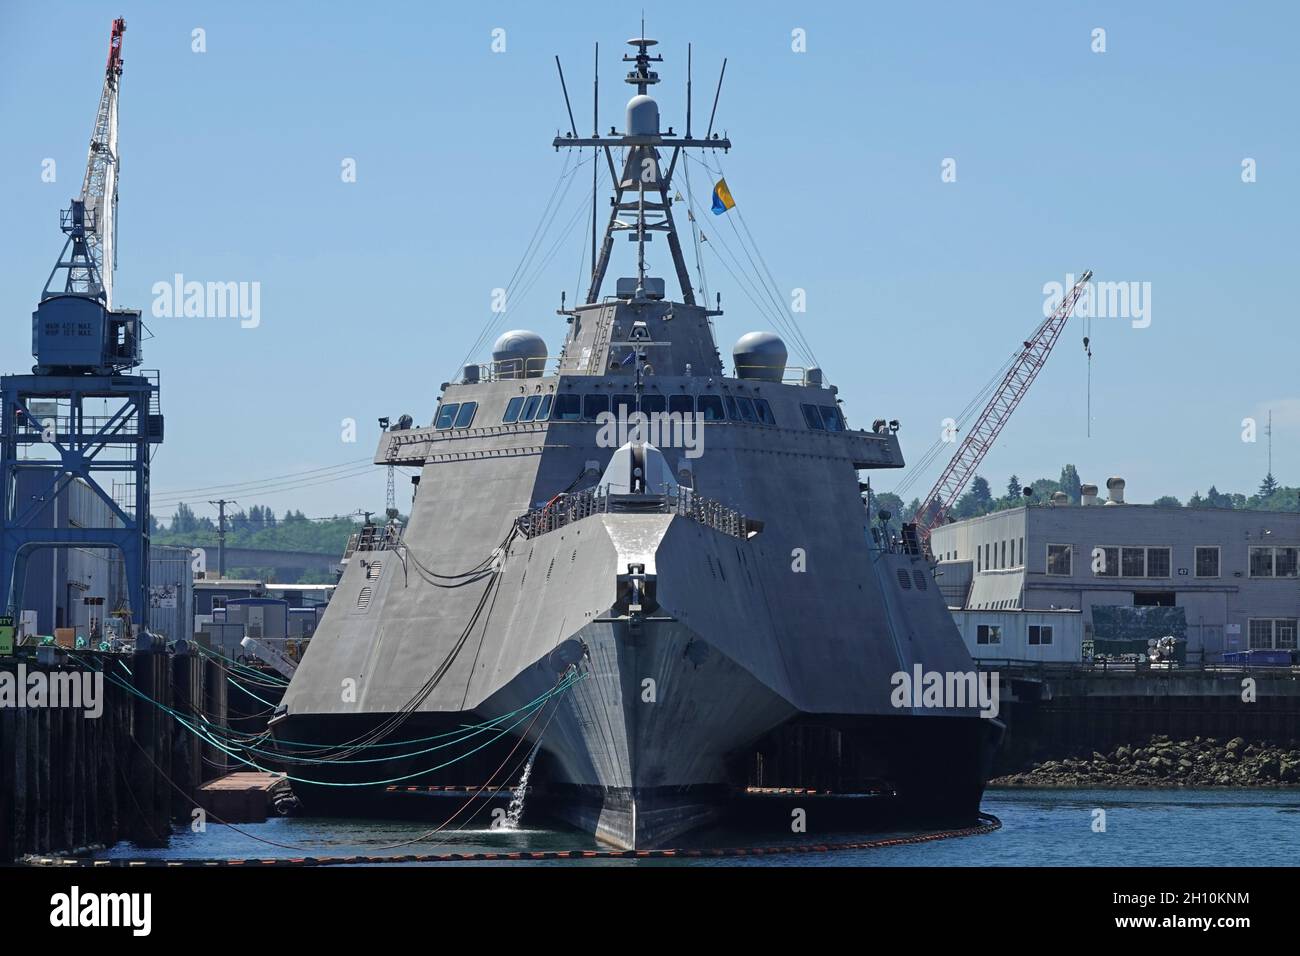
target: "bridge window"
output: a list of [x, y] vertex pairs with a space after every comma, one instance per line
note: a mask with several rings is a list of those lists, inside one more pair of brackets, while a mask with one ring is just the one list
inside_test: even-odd
[[722, 401], [718, 395], [699, 395], [698, 400], [698, 411], [703, 417], [705, 421], [720, 421], [725, 420]]
[[845, 427], [842, 415], [837, 406], [819, 406], [821, 414], [826, 430], [836, 432], [845, 430]]
[[454, 428], [466, 428], [471, 426], [477, 407], [477, 402], [465, 402], [461, 406], [459, 411], [455, 418]]
[[525, 400], [524, 396], [517, 396], [510, 399], [502, 419], [502, 423], [514, 423], [518, 421], [519, 415]]
[[634, 395], [626, 394], [621, 394], [613, 396], [612, 406], [611, 410], [616, 417], [624, 419], [629, 415], [636, 410], [636, 399]]
[[670, 414], [674, 413], [686, 415], [690, 415], [694, 413], [694, 403], [693, 396], [686, 394], [674, 394], [668, 398], [668, 407]]
[[519, 420], [522, 423], [533, 421], [539, 406], [541, 402], [542, 396], [538, 395], [532, 395], [527, 398]]
[[769, 403], [766, 399], [758, 398], [754, 398], [753, 400], [758, 422], [763, 425], [776, 426], [776, 420]]
[[582, 396], [575, 394], [562, 394], [557, 396], [554, 405], [554, 412], [553, 419], [561, 421], [579, 421], [582, 417]]
[[647, 415], [664, 412], [666, 407], [666, 398], [662, 395], [642, 394], [640, 401], [640, 411]]
[[548, 394], [543, 398], [535, 419], [537, 421], [544, 421], [549, 418], [553, 402], [554, 395]]
[[756, 423], [757, 419], [752, 400], [747, 397], [739, 397], [735, 400], [739, 406], [740, 413], [742, 420], [748, 423]]
[[435, 420], [435, 428], [439, 430], [448, 429], [453, 427], [457, 411], [459, 410], [459, 403], [442, 404]]
[[731, 421], [738, 422], [742, 420], [738, 405], [735, 397], [727, 393], [724, 398], [727, 416]]
[[811, 428], [817, 430], [825, 430], [825, 425], [818, 407], [814, 405], [802, 404], [801, 407], [806, 423]]
[[582, 419], [588, 421], [595, 421], [599, 414], [609, 412], [609, 396], [602, 394], [589, 394], [584, 397]]

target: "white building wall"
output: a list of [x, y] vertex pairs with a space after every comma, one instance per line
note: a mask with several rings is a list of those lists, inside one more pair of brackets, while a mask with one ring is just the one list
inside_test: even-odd
[[[1082, 660], [1083, 619], [1081, 614], [1073, 612], [967, 610], [953, 610], [953, 617], [972, 657], [982, 659], [1002, 659], [1028, 661], [1076, 662]], [[1029, 644], [1030, 626], [1052, 627], [1052, 642], [1048, 644]], [[996, 644], [979, 644], [978, 639], [980, 625], [999, 627], [1000, 642]]]
[[[1250, 547], [1300, 547], [1300, 514], [1219, 509], [1189, 509], [1127, 504], [1115, 506], [1077, 506], [1021, 508], [937, 528], [931, 543], [937, 557], [950, 554], [976, 563], [967, 608], [991, 610], [1018, 590], [1021, 607], [1033, 610], [1072, 609], [1081, 611], [1085, 638], [1091, 635], [1092, 608], [1099, 606], [1134, 606], [1138, 594], [1173, 593], [1175, 606], [1185, 609], [1189, 657], [1214, 659], [1225, 651], [1247, 649], [1251, 619], [1300, 619], [1300, 577], [1250, 577]], [[1093, 572], [1093, 552], [1096, 547], [1169, 547], [1170, 567], [1166, 577], [1102, 576]], [[1072, 557], [1069, 575], [1047, 575], [1048, 544], [1069, 545]], [[1196, 547], [1219, 548], [1219, 573], [1213, 577], [1196, 575]], [[1024, 529], [1024, 568], [1017, 548], [1016, 563], [1001, 569], [1002, 542], [1014, 540]]]

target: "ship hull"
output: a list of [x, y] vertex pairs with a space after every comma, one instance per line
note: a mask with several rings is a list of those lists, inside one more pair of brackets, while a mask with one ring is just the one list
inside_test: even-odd
[[[991, 723], [967, 713], [901, 712], [887, 704], [892, 668], [863, 652], [838, 662], [800, 658], [831, 640], [815, 624], [779, 636], [744, 544], [674, 516], [606, 515], [584, 521], [584, 538], [544, 535], [529, 544], [529, 563], [549, 572], [536, 603], [562, 622], [584, 616], [586, 623], [557, 640], [545, 619], [519, 632], [517, 640], [533, 649], [511, 677], [471, 709], [413, 712], [389, 738], [412, 741], [403, 760], [316, 765], [309, 772], [320, 783], [297, 786], [307, 810], [356, 810], [393, 787], [509, 788], [534, 743], [541, 753], [535, 778], [536, 808], [619, 848], [658, 848], [712, 823], [755, 816], [736, 809], [749, 788], [808, 788], [840, 795], [871, 790], [885, 798], [869, 806], [873, 823], [886, 803], [890, 819], [964, 824], [975, 820], [987, 770]], [[274, 727], [281, 740], [341, 742], [354, 739], [392, 716], [297, 714], [292, 711]], [[554, 570], [560, 555], [586, 585], [602, 580], [612, 600], [602, 612], [579, 615], [580, 592]], [[444, 735], [505, 716], [500, 723], [465, 740]], [[804, 698], [850, 705], [827, 713], [802, 704]], [[627, 590], [628, 568], [638, 571], [639, 597]], [[783, 821], [770, 813], [764, 823], [790, 828], [789, 812]]]

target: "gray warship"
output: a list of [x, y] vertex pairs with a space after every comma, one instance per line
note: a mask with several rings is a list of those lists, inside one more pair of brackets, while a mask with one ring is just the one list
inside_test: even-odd
[[[772, 794], [876, 795], [906, 820], [966, 823], [975, 819], [1000, 728], [970, 706], [928, 707], [894, 698], [894, 674], [974, 670], [922, 548], [910, 534], [894, 535], [864, 501], [860, 471], [903, 467], [896, 421], [852, 428], [820, 369], [788, 367], [788, 349], [775, 333], [751, 333], [737, 342], [729, 375], [715, 344], [711, 321], [721, 310], [696, 301], [674, 217], [673, 175], [685, 150], [729, 150], [723, 135], [691, 136], [661, 131], [651, 39], [633, 38], [626, 81], [635, 87], [622, 133], [556, 136], [554, 147], [590, 149], [610, 175], [613, 199], [585, 301], [560, 310], [569, 327], [557, 357], [538, 334], [515, 330], [498, 338], [490, 362], [468, 366], [442, 388], [431, 425], [419, 427], [406, 415], [383, 431], [374, 463], [420, 468], [408, 522], [366, 528], [350, 548], [338, 588], [270, 726], [284, 752], [308, 745], [327, 757], [297, 770], [295, 789], [309, 811], [355, 813], [397, 789], [497, 786], [506, 757], [535, 750], [534, 792], [544, 810], [618, 848], [657, 848], [695, 829], [743, 814]], [[669, 300], [664, 279], [647, 273], [645, 251], [655, 232], [668, 247], [681, 297]], [[616, 238], [621, 233], [636, 242], [636, 273], [602, 294]], [[457, 751], [413, 743], [454, 737], [468, 735]], [[656, 414], [668, 428], [646, 438]], [[790, 830], [789, 811], [771, 816]], [[523, 724], [514, 714], [546, 715]]]

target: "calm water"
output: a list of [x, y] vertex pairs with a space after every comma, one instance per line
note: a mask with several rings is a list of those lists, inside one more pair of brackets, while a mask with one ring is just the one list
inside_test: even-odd
[[[670, 861], [592, 861], [594, 865], [633, 866], [660, 865], [943, 866], [1110, 865], [1162, 866], [1295, 865], [1300, 841], [1300, 790], [1057, 791], [989, 790], [983, 808], [1001, 818], [1004, 829], [989, 835], [872, 850], [749, 859]], [[574, 832], [546, 830], [476, 830], [436, 836], [421, 844], [391, 849], [384, 847], [418, 837], [431, 826], [412, 822], [335, 820], [299, 816], [240, 826], [241, 833], [214, 823], [202, 835], [178, 828], [166, 850], [147, 850], [124, 843], [99, 856], [118, 859], [383, 855], [561, 850], [597, 848], [592, 841]], [[706, 845], [725, 846], [779, 842], [718, 832], [701, 841]], [[811, 834], [814, 842], [877, 839], [883, 834]], [[1094, 809], [1105, 809], [1106, 832], [1093, 832]], [[294, 846], [289, 848], [267, 845], [261, 839]], [[559, 860], [550, 865], [574, 865]]]

